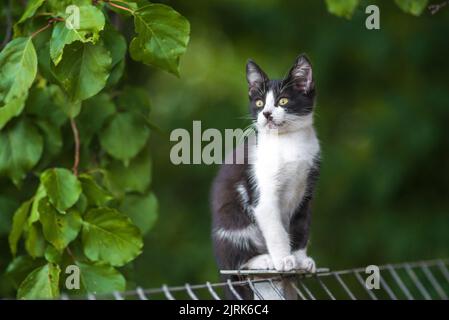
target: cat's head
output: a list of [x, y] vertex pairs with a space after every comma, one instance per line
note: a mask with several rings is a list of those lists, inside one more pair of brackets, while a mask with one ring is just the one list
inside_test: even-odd
[[246, 66], [247, 81], [249, 88], [250, 112], [257, 124], [258, 130], [276, 130], [280, 132], [294, 131], [312, 124], [312, 115], [315, 97], [315, 88], [311, 64], [308, 58], [302, 53], [297, 59], [285, 78], [280, 80], [270, 80], [264, 71], [253, 61], [249, 60]]

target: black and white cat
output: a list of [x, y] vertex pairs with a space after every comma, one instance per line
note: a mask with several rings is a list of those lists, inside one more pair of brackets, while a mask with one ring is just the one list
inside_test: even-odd
[[311, 272], [315, 272], [315, 261], [306, 254], [309, 235], [311, 212], [311, 204], [315, 184], [319, 174], [320, 150], [319, 143], [313, 125], [313, 115], [315, 96], [315, 89], [311, 63], [305, 55], [300, 55], [286, 77], [281, 80], [269, 80], [267, 76], [257, 64], [249, 60], [246, 67], [247, 79], [249, 89], [250, 111], [257, 129], [257, 142], [253, 145], [245, 143], [245, 164], [223, 164], [213, 184], [211, 199], [213, 218], [212, 234], [216, 258], [220, 269], [275, 269], [281, 271], [296, 269], [304, 269]]

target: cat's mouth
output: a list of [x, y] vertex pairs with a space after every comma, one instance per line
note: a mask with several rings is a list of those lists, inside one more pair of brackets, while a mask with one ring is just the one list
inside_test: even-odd
[[277, 129], [283, 126], [285, 122], [286, 121], [283, 121], [279, 123], [276, 122], [272, 120], [269, 120], [267, 121], [265, 126], [269, 128], [270, 129]]

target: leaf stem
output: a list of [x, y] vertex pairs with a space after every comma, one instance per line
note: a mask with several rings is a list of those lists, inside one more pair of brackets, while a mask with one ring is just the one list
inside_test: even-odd
[[122, 3], [127, 3], [125, 2], [114, 0], [104, 0], [102, 1], [108, 4], [113, 7], [130, 12], [132, 14], [134, 14], [134, 11], [131, 9], [114, 3], [111, 1], [114, 1]]
[[73, 134], [74, 138], [75, 146], [74, 161], [73, 168], [72, 170], [75, 176], [78, 176], [78, 169], [80, 157], [80, 142], [79, 133], [76, 122], [74, 118], [71, 118], [70, 121]]
[[38, 34], [44, 31], [53, 25], [54, 22], [59, 21], [64, 21], [64, 19], [56, 17], [52, 18], [50, 18], [45, 26], [44, 26], [33, 33], [31, 35], [32, 39], [33, 38]]

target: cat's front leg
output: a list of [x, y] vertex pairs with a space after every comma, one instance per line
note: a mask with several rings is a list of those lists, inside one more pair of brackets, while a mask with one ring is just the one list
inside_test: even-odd
[[289, 236], [282, 223], [279, 209], [274, 202], [268, 202], [262, 201], [255, 209], [255, 217], [265, 239], [268, 252], [271, 257], [275, 269], [279, 271], [288, 271], [296, 268], [296, 260], [295, 256], [291, 254]]

